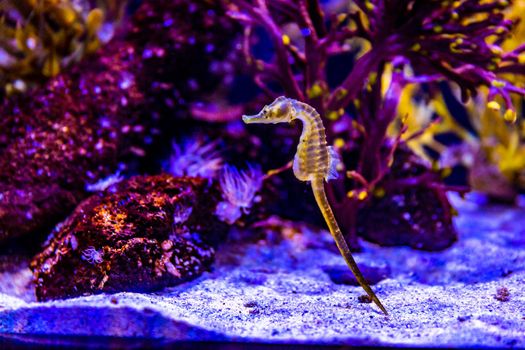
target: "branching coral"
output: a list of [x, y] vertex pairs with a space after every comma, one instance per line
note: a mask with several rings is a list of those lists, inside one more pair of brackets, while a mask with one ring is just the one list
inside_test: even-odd
[[[400, 106], [400, 115], [407, 115], [405, 122], [408, 129], [404, 136], [409, 146], [420, 155], [428, 158], [429, 154], [426, 150], [430, 149], [433, 154], [439, 156], [435, 166], [443, 169], [447, 174], [454, 165], [461, 165], [467, 168], [469, 183], [473, 189], [487, 194], [493, 199], [511, 202], [515, 199], [517, 192], [525, 187], [523, 170], [525, 159], [523, 116], [523, 97], [519, 95], [510, 96], [506, 95], [498, 96], [498, 81], [506, 80], [523, 89], [525, 54], [522, 49], [525, 38], [525, 23], [519, 19], [525, 5], [522, 1], [515, 1], [505, 10], [505, 14], [515, 22], [506, 39], [501, 42], [502, 49], [509, 52], [503, 55], [507, 59], [495, 71], [498, 80], [489, 87], [480, 89], [481, 93], [464, 106], [457, 104], [458, 94], [456, 88], [426, 86], [424, 90], [412, 85], [404, 89]], [[446, 135], [454, 135], [459, 140], [459, 144], [448, 145], [439, 140], [447, 140]]]
[[[357, 211], [374, 197], [382, 198], [388, 188], [416, 188], [432, 191], [444, 209], [446, 217], [450, 218], [451, 210], [444, 193], [447, 189], [439, 176], [419, 174], [413, 178], [395, 179], [389, 176], [405, 128], [396, 136], [389, 138], [386, 130], [398, 115], [398, 107], [403, 89], [412, 84], [434, 85], [442, 80], [456, 83], [465, 101], [484, 86], [490, 89], [490, 97], [501, 96], [508, 114], [514, 114], [515, 108], [510, 97], [512, 93], [524, 94], [525, 90], [500, 75], [504, 72], [524, 73], [521, 54], [525, 49], [523, 45], [506, 52], [501, 45], [508, 37], [514, 23], [505, 17], [505, 12], [512, 2], [497, 0], [426, 1], [408, 0], [359, 0], [351, 2], [345, 11], [325, 16], [318, 0], [287, 0], [265, 1], [232, 0], [227, 2], [232, 17], [245, 24], [245, 62], [251, 69], [254, 80], [265, 93], [273, 97], [283, 92], [288, 96], [312, 105], [327, 120], [327, 137], [344, 156], [348, 179], [345, 184], [335, 183], [328, 189], [332, 201], [338, 200], [339, 215], [349, 217], [347, 230], [355, 232]], [[355, 55], [350, 72], [338, 81], [327, 79], [331, 60], [353, 51], [357, 42], [363, 51]], [[274, 54], [271, 59], [261, 60], [253, 54], [252, 46], [257, 37], [255, 29], [263, 29], [273, 43]], [[410, 177], [409, 173], [398, 170], [397, 175]]]
[[[438, 91], [431, 92], [434, 98], [427, 104], [416, 102], [414, 96], [417, 92], [408, 89], [403, 93], [407, 103], [401, 108], [407, 112], [416, 109], [424, 109], [426, 113], [419, 114], [424, 118], [416, 119], [411, 117], [407, 118], [410, 129], [422, 129], [423, 131], [407, 140], [408, 145], [418, 153], [431, 161], [446, 174], [450, 172], [452, 168], [459, 165], [468, 169], [468, 181], [473, 190], [482, 192], [497, 201], [513, 202], [516, 198], [517, 193], [525, 187], [525, 141], [524, 123], [522, 117], [521, 103], [516, 105], [517, 119], [507, 120], [499, 105], [494, 101], [487, 101], [487, 95], [480, 95], [468, 103], [462, 108], [456, 107], [452, 108], [450, 103], [446, 103], [442, 93]], [[447, 142], [446, 134], [450, 140], [453, 135], [457, 141], [453, 143]], [[467, 118], [461, 123], [457, 114], [463, 115]], [[429, 153], [435, 154], [434, 159]]]

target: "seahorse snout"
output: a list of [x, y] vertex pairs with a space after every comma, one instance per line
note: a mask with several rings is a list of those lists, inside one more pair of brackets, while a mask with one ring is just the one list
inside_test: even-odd
[[253, 123], [254, 123], [258, 122], [261, 118], [259, 114], [255, 114], [257, 115], [243, 115], [242, 118], [243, 122], [248, 124]]
[[261, 112], [255, 115], [244, 115], [243, 114], [242, 119], [246, 124], [259, 123], [264, 124], [268, 124], [277, 122], [277, 121], [273, 119], [268, 117], [266, 114]]

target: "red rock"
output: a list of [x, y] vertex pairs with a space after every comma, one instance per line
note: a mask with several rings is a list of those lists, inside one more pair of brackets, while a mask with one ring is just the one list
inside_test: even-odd
[[197, 277], [213, 263], [216, 243], [224, 238], [226, 226], [217, 220], [214, 215], [215, 207], [220, 197], [219, 191], [205, 180], [194, 178], [175, 178], [169, 175], [138, 176], [113, 185], [103, 192], [92, 196], [81, 203], [70, 217], [56, 229], [43, 251], [34, 258], [31, 264], [35, 277], [37, 299], [44, 300], [105, 292], [134, 291], [152, 291]]

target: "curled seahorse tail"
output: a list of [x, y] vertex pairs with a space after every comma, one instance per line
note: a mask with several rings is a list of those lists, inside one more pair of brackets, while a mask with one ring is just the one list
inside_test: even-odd
[[340, 230], [330, 206], [324, 189], [324, 180], [320, 177], [312, 180], [311, 183], [312, 189], [317, 203], [340, 252], [356, 278], [361, 287], [365, 290], [368, 295], [386, 316], [388, 313], [361, 273], [353, 257], [341, 231]]

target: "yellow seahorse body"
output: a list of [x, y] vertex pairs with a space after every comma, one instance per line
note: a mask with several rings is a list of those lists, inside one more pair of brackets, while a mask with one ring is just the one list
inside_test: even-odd
[[290, 122], [296, 119], [302, 120], [303, 129], [293, 164], [294, 175], [301, 181], [310, 181], [315, 198], [325, 220], [340, 252], [361, 286], [380, 309], [387, 315], [387, 312], [361, 273], [352, 255], [335, 219], [324, 190], [324, 182], [337, 177], [337, 165], [340, 161], [337, 152], [327, 145], [325, 131], [321, 117], [314, 108], [302, 102], [281, 96], [269, 105], [265, 106], [257, 115], [241, 117], [245, 123], [274, 123]]

